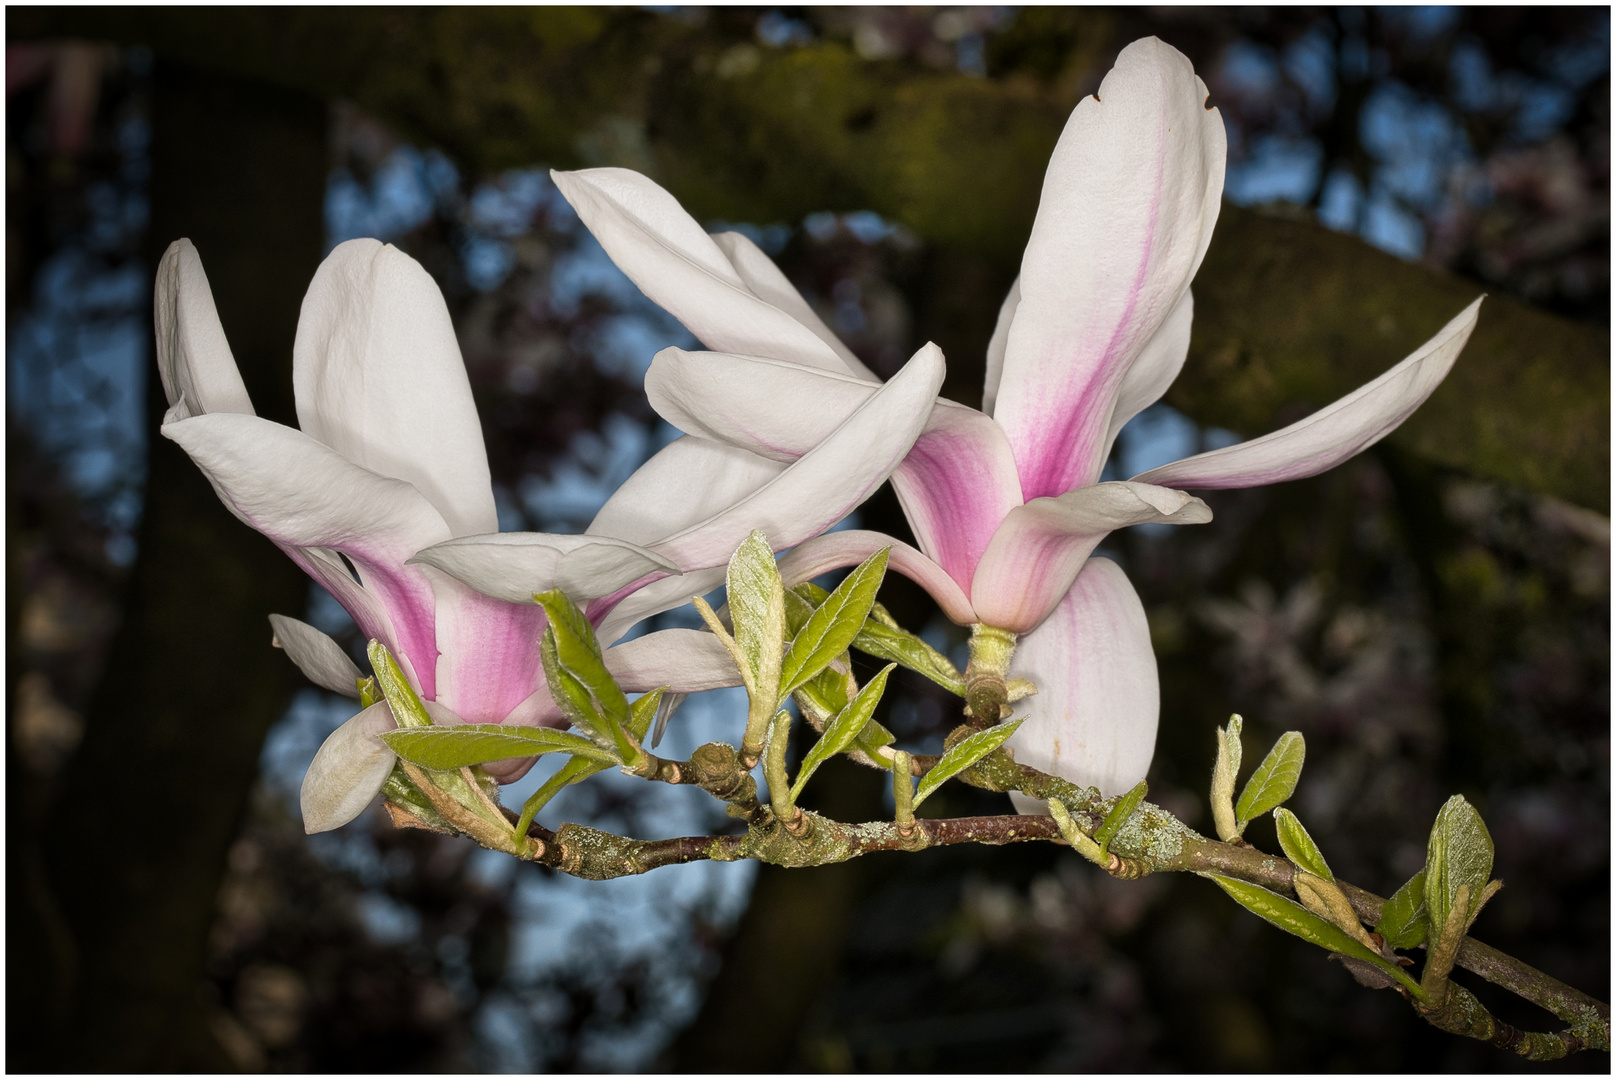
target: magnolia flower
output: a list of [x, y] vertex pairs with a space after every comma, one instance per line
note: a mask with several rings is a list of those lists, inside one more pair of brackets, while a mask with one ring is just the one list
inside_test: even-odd
[[[1079, 103], [1054, 151], [1019, 278], [1003, 304], [989, 350], [982, 411], [940, 399], [892, 481], [920, 547], [867, 531], [834, 532], [804, 543], [781, 561], [790, 582], [854, 563], [890, 544], [890, 565], [925, 587], [954, 622], [1022, 635], [1009, 673], [1037, 684], [1036, 707], [1011, 741], [1019, 760], [1113, 795], [1142, 779], [1152, 754], [1159, 702], [1156, 666], [1142, 604], [1119, 566], [1090, 554], [1109, 532], [1128, 525], [1205, 523], [1212, 511], [1182, 489], [1247, 487], [1316, 475], [1363, 450], [1399, 425], [1443, 379], [1475, 324], [1478, 300], [1400, 364], [1350, 395], [1282, 431], [1148, 471], [1127, 481], [1098, 482], [1120, 427], [1163, 395], [1186, 359], [1192, 313], [1191, 282], [1208, 245], [1220, 206], [1226, 152], [1223, 123], [1185, 57], [1154, 38], [1125, 48], [1097, 94]], [[614, 260], [648, 296], [679, 318], [712, 352], [662, 351], [647, 374], [647, 392], [657, 412], [685, 431], [784, 463], [794, 460], [876, 392], [880, 382], [849, 353], [761, 251], [736, 234], [708, 238], [668, 194], [644, 177], [618, 168], [556, 175], [556, 181]]]
[[[267, 536], [346, 608], [364, 635], [386, 644], [437, 723], [563, 723], [545, 686], [538, 645], [545, 618], [530, 593], [554, 587], [594, 600], [588, 612], [609, 645], [637, 620], [713, 587], [729, 555], [749, 529], [788, 502], [810, 529], [823, 528], [880, 483], [908, 449], [941, 380], [941, 359], [923, 357], [792, 468], [697, 439], [682, 439], [659, 454], [610, 500], [585, 537], [500, 535], [481, 430], [447, 309], [433, 280], [408, 255], [370, 239], [343, 243], [321, 264], [304, 300], [294, 347], [294, 385], [300, 430], [257, 418], [227, 344], [196, 249], [185, 239], [170, 246], [158, 270], [155, 301], [158, 365], [170, 408], [160, 431], [191, 455], [233, 514]], [[375, 735], [395, 725], [385, 701], [367, 708], [339, 728], [320, 749], [301, 788], [305, 826], [312, 832], [335, 828], [357, 815], [385, 782], [395, 758]], [[606, 650], [606, 662], [626, 690], [696, 691], [739, 682], [729, 655], [710, 633], [675, 628]], [[272, 615], [276, 641], [317, 685], [354, 697], [360, 673], [335, 641], [298, 620]], [[438, 567], [476, 561], [478, 550], [519, 553], [529, 587], [485, 596]], [[532, 764], [527, 758], [489, 769], [507, 783]], [[676, 589], [644, 587], [687, 571], [707, 571]], [[871, 461], [849, 464], [848, 442], [875, 453]], [[837, 468], [834, 485], [813, 471], [828, 456]], [[782, 525], [782, 541], [795, 543], [808, 536], [791, 525]]]

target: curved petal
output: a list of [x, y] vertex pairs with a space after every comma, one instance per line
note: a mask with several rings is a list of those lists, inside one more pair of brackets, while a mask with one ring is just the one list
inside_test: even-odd
[[430, 566], [423, 569], [436, 597], [435, 640], [438, 653], [433, 698], [471, 723], [494, 723], [502, 720], [543, 684], [539, 645], [545, 626], [544, 610], [531, 601], [512, 603], [487, 597]]
[[781, 475], [787, 467], [742, 449], [687, 435], [666, 446], [645, 463], [610, 497], [585, 531], [586, 536], [617, 538], [644, 547], [709, 518], [754, 493]]
[[1189, 348], [1193, 318], [1193, 299], [1191, 290], [1186, 290], [1181, 299], [1126, 373], [1119, 389], [1101, 455], [1102, 461], [1108, 458], [1118, 433], [1130, 419], [1160, 399], [1181, 371]]
[[[311, 763], [300, 788], [300, 804], [306, 832], [312, 834], [336, 829], [357, 817], [381, 789], [397, 759], [391, 750], [376, 736], [398, 727], [387, 701], [377, 701], [338, 727], [322, 744]], [[422, 702], [433, 725], [453, 725], [467, 722], [438, 702], [427, 700]]]
[[857, 565], [883, 548], [890, 548], [889, 569], [895, 570], [919, 584], [931, 595], [951, 620], [961, 625], [969, 625], [979, 620], [963, 590], [938, 564], [913, 547], [882, 533], [864, 530], [842, 530], [813, 538], [797, 546], [779, 560], [780, 573], [788, 587], [813, 578], [830, 570]]
[[729, 261], [737, 274], [754, 295], [785, 313], [811, 331], [835, 352], [849, 372], [870, 383], [876, 383], [880, 381], [822, 320], [770, 258], [747, 237], [737, 232], [722, 232], [710, 237]]
[[1020, 280], [1019, 275], [1012, 283], [1001, 306], [987, 350], [982, 412], [990, 417], [994, 415], [1011, 325], [1020, 302]]
[[1475, 327], [1481, 301], [1480, 297], [1415, 352], [1382, 375], [1321, 410], [1275, 433], [1150, 470], [1134, 479], [1144, 482], [1207, 489], [1251, 487], [1314, 476], [1357, 454], [1390, 433], [1430, 396], [1448, 373]]
[[726, 565], [737, 546], [752, 530], [763, 530], [775, 551], [796, 545], [841, 520], [891, 474], [914, 443], [928, 417], [945, 372], [942, 353], [929, 343], [829, 436], [753, 494], [700, 524], [647, 546], [685, 569]]
[[498, 527], [481, 428], [450, 317], [436, 283], [416, 261], [393, 247], [368, 238], [339, 244], [319, 267], [304, 299], [294, 346], [294, 387], [301, 430], [361, 467], [411, 483], [441, 514], [455, 536], [496, 532]]
[[1208, 92], [1184, 56], [1151, 37], [1124, 48], [1097, 94], [1077, 105], [1049, 164], [1036, 221], [1022, 263], [1019, 304], [1010, 330], [993, 414], [1010, 436], [1026, 498], [1059, 495], [1096, 479], [1104, 462], [1101, 454], [1121, 380], [1180, 300], [1202, 259], [1218, 214], [1224, 171], [1225, 133], [1219, 112], [1203, 108]]
[[606, 666], [626, 692], [647, 691], [666, 686], [671, 692], [688, 693], [740, 685], [742, 681], [732, 656], [716, 636], [705, 630], [674, 628], [651, 633], [607, 649], [604, 654]]
[[1181, 491], [1132, 482], [1109, 482], [1082, 488], [1055, 499], [1039, 498], [1009, 512], [978, 566], [971, 593], [972, 604], [983, 623], [1022, 634], [1036, 629], [1066, 593], [1092, 551], [1109, 532], [1122, 527], [1144, 523], [1197, 524], [1211, 520], [1211, 512], [1204, 502]]
[[311, 625], [287, 616], [272, 614], [268, 618], [273, 628], [272, 645], [283, 649], [298, 668], [315, 684], [344, 696], [355, 698], [359, 696], [357, 683], [364, 678], [359, 668], [337, 642]]
[[355, 564], [362, 585], [388, 613], [398, 650], [410, 658], [422, 696], [434, 697], [436, 657], [433, 591], [420, 570], [404, 564], [419, 549], [449, 538], [449, 530], [439, 513], [409, 483], [384, 477], [347, 461], [332, 449], [298, 431], [256, 417], [233, 414], [210, 414], [164, 425], [160, 432], [180, 445], [207, 476], [224, 503], [239, 518], [285, 548], [329, 548], [342, 553]]
[[668, 348], [657, 353], [645, 377], [646, 392], [653, 409], [667, 421], [688, 434], [735, 446], [774, 461], [791, 463], [827, 437], [876, 391], [878, 385], [841, 373], [774, 359]]
[[1003, 429], [993, 419], [976, 410], [939, 400], [923, 431], [892, 476], [893, 487], [922, 550], [934, 560], [963, 588], [968, 590], [977, 566], [1005, 515], [1023, 502], [1014, 458]]
[[380, 790], [393, 768], [397, 756], [376, 736], [397, 726], [386, 701], [378, 701], [339, 726], [322, 744], [311, 763], [300, 788], [300, 804], [306, 832], [312, 834], [333, 830], [356, 818]]
[[623, 168], [599, 168], [570, 172], [551, 172], [552, 179], [614, 262], [650, 299], [672, 314], [708, 347], [719, 351], [779, 358], [835, 371], [848, 370], [839, 353], [795, 317], [755, 295], [722, 250], [666, 191], [644, 176]]
[[432, 566], [488, 597], [512, 603], [531, 604], [534, 593], [559, 588], [577, 603], [604, 596], [655, 571], [677, 575], [678, 567], [653, 552], [626, 541], [607, 536], [524, 533], [497, 533], [456, 538], [420, 551], [408, 563]]
[[[1068, 593], [1043, 625], [1019, 641], [1009, 674], [1034, 681], [1039, 692], [1024, 703], [1030, 715], [1008, 741], [1018, 762], [1082, 785], [1096, 787], [1107, 797], [1125, 793], [1146, 775], [1153, 753], [1160, 701], [1157, 669], [1144, 608], [1122, 569], [1106, 558], [1090, 559]], [[1019, 798], [1016, 803], [1023, 812], [1046, 813], [1043, 803]]]
[[154, 290], [154, 320], [157, 362], [165, 396], [171, 408], [165, 422], [207, 413], [224, 412], [254, 415], [254, 410], [222, 328], [199, 255], [188, 238], [172, 242], [159, 263]]

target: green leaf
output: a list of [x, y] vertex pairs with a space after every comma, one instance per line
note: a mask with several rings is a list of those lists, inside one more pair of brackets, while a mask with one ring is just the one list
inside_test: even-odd
[[537, 812], [565, 787], [578, 782], [609, 767], [606, 763], [591, 760], [581, 757], [573, 757], [545, 782], [524, 804], [522, 813], [515, 828], [517, 838], [524, 837]]
[[367, 650], [377, 682], [392, 711], [395, 721], [401, 728], [431, 726], [431, 720], [420, 700], [396, 660], [382, 643], [372, 638]]
[[630, 731], [636, 740], [643, 741], [655, 717], [667, 687], [661, 687], [645, 693], [630, 705]]
[[784, 591], [784, 599], [787, 633], [792, 636], [796, 635], [829, 593], [810, 582], [804, 582]]
[[550, 728], [513, 725], [482, 724], [478, 725], [437, 726], [425, 729], [399, 729], [379, 736], [400, 758], [427, 769], [447, 770], [494, 761], [562, 751], [609, 764], [617, 764], [617, 757], [585, 738]]
[[1381, 917], [1374, 928], [1392, 948], [1409, 949], [1424, 943], [1428, 936], [1427, 917], [1424, 888], [1427, 872], [1422, 868], [1390, 898], [1383, 907]]
[[574, 725], [603, 743], [612, 744], [609, 724], [601, 714], [587, 688], [560, 663], [555, 635], [547, 628], [540, 642], [540, 654], [548, 688], [557, 705]]
[[1295, 731], [1283, 734], [1257, 768], [1243, 789], [1236, 805], [1236, 818], [1241, 830], [1253, 819], [1281, 805], [1292, 795], [1299, 780], [1305, 757], [1305, 741], [1300, 733]]
[[1206, 874], [1238, 903], [1273, 925], [1318, 946], [1374, 965], [1395, 978], [1420, 1000], [1426, 1000], [1426, 993], [1399, 966], [1386, 960], [1333, 924], [1291, 900], [1250, 883], [1214, 874]]
[[917, 636], [879, 621], [872, 614], [852, 642], [852, 647], [877, 658], [897, 663], [920, 674], [962, 698], [965, 692], [964, 678], [948, 659]]
[[1102, 855], [1108, 854], [1108, 845], [1122, 827], [1133, 814], [1148, 793], [1148, 784], [1142, 781], [1117, 800], [1093, 835], [1093, 840], [1099, 845]]
[[1491, 873], [1494, 849], [1490, 835], [1478, 812], [1461, 795], [1454, 795], [1439, 811], [1429, 837], [1424, 895], [1429, 924], [1435, 934], [1446, 924], [1456, 893], [1461, 885], [1470, 885], [1470, 896], [1467, 917], [1477, 910]]
[[629, 706], [625, 695], [605, 666], [602, 651], [592, 627], [580, 609], [561, 590], [553, 589], [536, 595], [535, 599], [544, 609], [548, 617], [547, 634], [554, 637], [556, 658], [564, 669], [585, 688], [598, 704], [602, 715], [620, 729], [629, 725]]
[[944, 754], [933, 768], [920, 778], [914, 801], [916, 808], [946, 780], [969, 768], [1001, 746], [1024, 721], [1017, 721], [998, 725], [972, 735], [962, 740]]
[[895, 740], [893, 733], [873, 719], [867, 722], [855, 741], [856, 748], [865, 752], [880, 763], [878, 752], [881, 748], [891, 745]]
[[888, 665], [865, 685], [845, 707], [828, 722], [821, 737], [805, 756], [791, 790], [791, 799], [796, 799], [809, 779], [817, 768], [836, 754], [844, 752], [863, 731], [884, 692], [889, 674], [895, 665]]
[[773, 552], [763, 532], [753, 531], [739, 546], [729, 562], [726, 579], [727, 599], [737, 647], [744, 661], [743, 675], [752, 694], [772, 707], [786, 691], [779, 684], [780, 658], [786, 632], [783, 588]]
[[888, 549], [882, 549], [851, 572], [814, 612], [793, 639], [780, 667], [780, 692], [788, 693], [820, 672], [849, 647], [865, 623], [884, 575], [888, 559]]
[[1280, 845], [1287, 858], [1301, 869], [1332, 883], [1336, 880], [1316, 844], [1295, 815], [1287, 809], [1277, 808], [1273, 812]]

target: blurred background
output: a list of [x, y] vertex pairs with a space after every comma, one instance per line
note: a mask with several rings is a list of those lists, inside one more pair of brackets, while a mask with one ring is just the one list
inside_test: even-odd
[[[655, 176], [707, 225], [752, 235], [870, 367], [888, 376], [928, 339], [949, 358], [947, 397], [978, 405], [986, 339], [1028, 233], [1047, 156], [1065, 118], [1129, 41], [1154, 33], [1191, 57], [1229, 128], [1226, 208], [1197, 284], [1197, 334], [1180, 384], [1125, 429], [1110, 467], [1118, 477], [1293, 421], [1393, 364], [1482, 291], [1482, 326], [1447, 385], [1395, 437], [1326, 476], [1266, 489], [1210, 494], [1212, 525], [1131, 529], [1106, 542], [1144, 598], [1161, 669], [1164, 702], [1150, 797], [1203, 830], [1214, 725], [1242, 712], [1251, 761], [1283, 730], [1305, 732], [1310, 762], [1294, 804], [1342, 877], [1387, 895], [1421, 865], [1432, 815], [1456, 791], [1481, 808], [1506, 888], [1476, 927], [1479, 937], [1596, 996], [1609, 999], [1609, 8], [869, 9], [9, 10], [7, 25], [7, 809], [9, 1065], [19, 1069], [322, 1071], [1510, 1070], [1529, 1066], [1488, 1046], [1447, 1037], [1192, 877], [1117, 882], [1055, 845], [946, 849], [803, 871], [699, 863], [605, 884], [576, 881], [436, 835], [393, 831], [375, 809], [335, 834], [303, 836], [296, 791], [312, 752], [352, 706], [310, 686], [269, 642], [268, 612], [300, 615], [360, 649], [345, 612], [229, 514], [181, 452], [154, 435], [164, 402], [151, 368], [150, 284], [157, 255], [180, 235], [198, 244], [233, 348], [260, 414], [291, 424], [290, 348], [302, 293], [323, 253], [351, 236], [387, 239], [425, 264], [449, 300], [484, 427], [503, 529], [580, 531], [616, 485], [676, 433], [649, 410], [640, 381], [656, 349], [694, 340], [618, 273], [549, 182], [547, 168], [621, 164]], [[701, 795], [599, 775], [541, 814], [649, 837], [722, 829]], [[938, 752], [958, 705], [918, 678], [898, 677], [882, 718], [913, 752]], [[721, 691], [691, 699], [671, 724], [667, 752], [734, 737], [743, 704]], [[883, 814], [881, 777], [848, 764], [815, 780], [820, 807], [852, 821]], [[963, 636], [907, 581], [891, 579], [882, 598], [899, 619], [963, 661]], [[927, 804], [935, 816], [1007, 812], [1004, 798], [952, 785]], [[1504, 1020], [1543, 1030], [1553, 1019], [1466, 976]], [[908, 536], [887, 488], [856, 513], [858, 524]], [[1609, 1071], [1609, 1055], [1585, 1053], [1545, 1069]]]

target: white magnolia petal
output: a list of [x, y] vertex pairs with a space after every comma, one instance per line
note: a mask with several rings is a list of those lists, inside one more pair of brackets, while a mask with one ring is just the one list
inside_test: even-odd
[[735, 446], [775, 461], [790, 463], [825, 439], [874, 393], [879, 384], [860, 380], [845, 373], [767, 358], [667, 348], [657, 354], [646, 374], [645, 387], [651, 405], [665, 420], [691, 435]]
[[339, 694], [354, 698], [359, 696], [357, 684], [363, 677], [359, 668], [337, 642], [317, 628], [294, 618], [272, 613], [269, 617], [273, 630], [272, 644], [285, 651], [289, 659], [315, 684]]
[[1190, 343], [1193, 318], [1193, 299], [1191, 290], [1186, 290], [1182, 298], [1124, 376], [1118, 392], [1101, 459], [1108, 458], [1118, 433], [1130, 419], [1160, 399], [1182, 370]]
[[209, 478], [225, 505], [244, 522], [280, 543], [300, 547], [314, 546], [395, 554], [400, 564], [418, 549], [449, 538], [448, 527], [433, 506], [409, 484], [365, 469], [300, 431], [253, 416], [216, 412], [164, 425], [160, 433], [178, 443]]
[[616, 538], [644, 547], [709, 518], [761, 489], [785, 471], [786, 466], [739, 448], [688, 435], [668, 445], [646, 462], [610, 497], [585, 531], [586, 536]]
[[710, 349], [747, 355], [769, 356], [837, 371], [848, 370], [842, 358], [808, 326], [753, 293], [718, 246], [665, 190], [636, 172], [619, 168], [601, 168], [570, 172], [551, 172], [555, 183], [614, 262], [649, 298], [672, 314]]
[[305, 297], [294, 346], [294, 386], [301, 429], [359, 466], [410, 483], [438, 509], [455, 535], [495, 532], [498, 527], [481, 428], [449, 313], [435, 282], [412, 257], [369, 238], [339, 244], [319, 267]]
[[724, 565], [749, 532], [761, 529], [775, 550], [791, 547], [827, 529], [865, 500], [897, 467], [925, 425], [945, 373], [943, 356], [936, 346], [928, 343], [888, 382], [879, 389], [828, 437], [756, 492], [713, 517], [649, 547], [686, 569]]
[[[1143, 779], [1151, 763], [1160, 705], [1158, 674], [1144, 608], [1122, 569], [1108, 559], [1091, 558], [1057, 608], [1038, 629], [1019, 640], [1010, 671], [1011, 676], [1033, 680], [1039, 691], [1021, 705], [1029, 715], [1007, 743], [1019, 762], [1082, 786], [1096, 786], [1106, 798], [1124, 793]], [[1043, 803], [1019, 798], [1016, 805], [1025, 813], [1048, 813]]]
[[397, 727], [386, 701], [378, 701], [339, 726], [322, 744], [311, 763], [300, 788], [300, 804], [306, 832], [312, 834], [333, 830], [351, 821], [361, 813], [380, 790], [393, 768], [397, 756], [376, 736]]
[[926, 589], [950, 619], [963, 626], [979, 621], [963, 589], [937, 563], [915, 548], [883, 533], [865, 530], [842, 530], [813, 538], [797, 546], [779, 560], [780, 574], [788, 586], [812, 579], [831, 570], [857, 565], [883, 548], [890, 548], [888, 568], [901, 573]]
[[1204, 453], [1142, 473], [1134, 479], [1149, 483], [1208, 489], [1251, 487], [1314, 476], [1357, 454], [1390, 433], [1430, 396], [1448, 373], [1474, 329], [1482, 300], [1478, 298], [1416, 351], [1382, 375], [1330, 405], [1277, 432], [1233, 446]]
[[189, 239], [173, 241], [161, 259], [154, 288], [154, 317], [157, 363], [170, 414], [166, 419], [183, 419], [204, 413], [225, 412], [253, 415], [254, 411], [222, 327], [199, 255]]
[[418, 552], [409, 562], [434, 567], [487, 596], [507, 602], [531, 604], [534, 593], [558, 588], [578, 603], [606, 595], [651, 573], [678, 574], [676, 565], [639, 545], [608, 536], [529, 533], [496, 533], [456, 538]]
[[650, 633], [607, 649], [604, 654], [605, 665], [626, 692], [641, 692], [665, 686], [675, 693], [689, 693], [740, 685], [742, 681], [732, 656], [714, 634], [704, 630], [674, 628]]
[[989, 416], [993, 416], [1002, 375], [1005, 355], [1011, 326], [1020, 301], [1020, 280], [1019, 275], [1012, 283], [998, 313], [996, 324], [988, 345], [987, 352], [982, 411]]
[[1048, 166], [1037, 218], [1022, 262], [1019, 304], [1010, 329], [994, 414], [1010, 436], [1026, 497], [1054, 496], [1091, 482], [1099, 475], [1113, 404], [1125, 373], [1179, 302], [1202, 259], [1218, 214], [1224, 173], [1225, 135], [1221, 115], [1204, 107], [1208, 92], [1184, 56], [1151, 37], [1124, 48], [1097, 94], [1077, 105]]
[[518, 604], [488, 597], [434, 568], [422, 567], [436, 601], [434, 628], [437, 651], [433, 698], [471, 723], [500, 723], [544, 682], [539, 645], [545, 626], [544, 611], [528, 597]]
[[[416, 551], [449, 538], [449, 529], [435, 508], [408, 483], [379, 475], [354, 464], [302, 432], [252, 416], [224, 413], [203, 415], [164, 425], [160, 432], [180, 445], [203, 471], [228, 509], [242, 520], [286, 549], [332, 549], [345, 555], [357, 568], [363, 588], [387, 614], [396, 651], [409, 657], [421, 694], [434, 697], [436, 657], [433, 592], [421, 570], [404, 564]], [[328, 556], [319, 579], [342, 600], [338, 560]], [[358, 619], [364, 608], [344, 603]]]
[[972, 584], [971, 603], [984, 623], [1023, 634], [1038, 627], [1065, 595], [1094, 548], [1111, 530], [1144, 523], [1199, 524], [1212, 520], [1211, 510], [1204, 502], [1184, 492], [1130, 481], [1102, 483], [1079, 489], [1057, 498], [1036, 499], [1009, 512], [979, 564]]
[[735, 271], [754, 295], [782, 311], [810, 330], [834, 351], [848, 370], [865, 381], [875, 383], [880, 381], [824, 322], [768, 255], [743, 234], [736, 232], [712, 234], [712, 240], [728, 259]]

